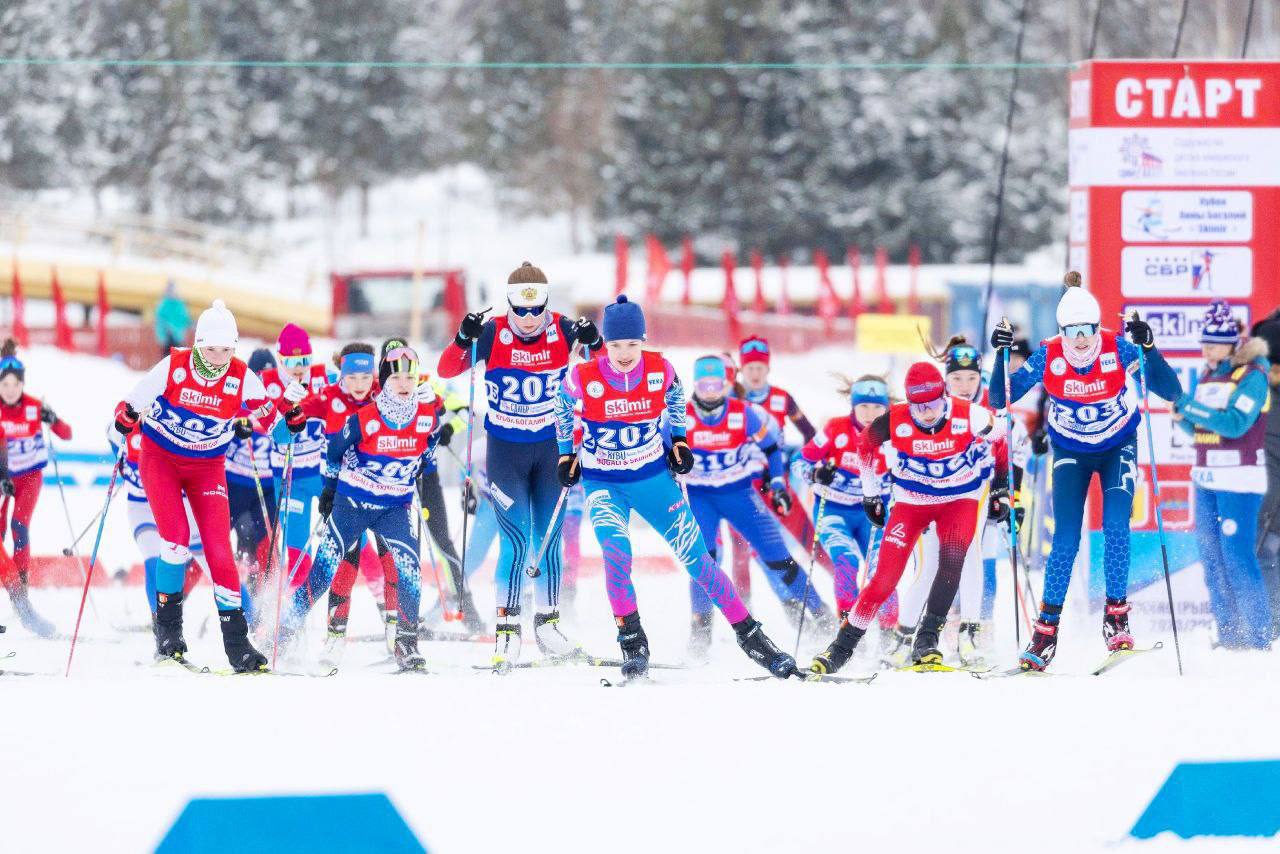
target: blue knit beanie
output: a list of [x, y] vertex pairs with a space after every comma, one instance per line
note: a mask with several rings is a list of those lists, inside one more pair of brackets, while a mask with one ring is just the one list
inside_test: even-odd
[[276, 368], [277, 364], [274, 355], [270, 349], [266, 348], [258, 348], [250, 355], [247, 365], [250, 370], [256, 373], [260, 373], [269, 368]]
[[605, 307], [603, 315], [603, 337], [605, 341], [626, 340], [644, 340], [646, 336], [646, 325], [643, 311], [640, 305], [628, 301], [626, 295], [619, 295], [614, 303]]
[[1200, 339], [1200, 344], [1223, 344], [1234, 346], [1239, 343], [1240, 335], [1240, 326], [1232, 314], [1230, 305], [1225, 300], [1214, 300], [1207, 309], [1204, 316]]

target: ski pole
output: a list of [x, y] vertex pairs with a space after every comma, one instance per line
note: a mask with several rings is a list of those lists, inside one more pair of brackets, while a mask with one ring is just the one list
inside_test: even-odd
[[1162, 502], [1158, 477], [1145, 366], [1145, 352], [1142, 345], [1138, 345], [1140, 386], [1142, 395], [1148, 441], [1149, 453], [1149, 468], [1154, 494], [1154, 507], [1163, 564], [1163, 570], [1179, 676], [1184, 675], [1171, 581], [1167, 546], [1162, 517]]
[[[58, 458], [47, 430], [47, 426], [42, 424], [41, 428], [44, 435], [46, 445], [53, 468], [66, 521], [69, 535], [74, 536], [75, 532], [66, 497], [63, 481], [60, 474]], [[78, 556], [74, 542], [70, 548], [76, 564], [82, 575], [85, 576], [85, 569]], [[100, 619], [96, 604], [90, 595], [89, 605], [95, 619]]]
[[[1007, 433], [1005, 438], [1006, 448], [1006, 466], [1009, 490], [1013, 489], [1014, 484], [1012, 450], [1014, 423], [1012, 411], [1010, 366], [1010, 351], [1007, 347], [1002, 350], [1004, 373], [1005, 408]], [[1020, 636], [1021, 626], [1018, 618], [1019, 602], [1018, 554], [1017, 543], [1017, 521], [1016, 508], [1011, 496], [1009, 511], [1009, 536], [1012, 576], [1012, 585], [1016, 646], [1021, 646]], [[1002, 318], [1002, 323], [1008, 325], [1007, 318]]]
[[[73, 550], [78, 544], [95, 526], [102, 511], [100, 508], [82, 530], [74, 539], [71, 545], [62, 549], [62, 555], [69, 557], [73, 555]], [[6, 506], [0, 509], [0, 516], [7, 515], [7, 501], [10, 500], [6, 497]]]
[[278, 508], [277, 524], [273, 529], [268, 555], [268, 567], [275, 559], [276, 533], [282, 531], [282, 552], [286, 557], [278, 563], [277, 576], [277, 595], [271, 668], [275, 670], [278, 651], [284, 581], [284, 567], [287, 563], [287, 516], [291, 494], [293, 467], [293, 452], [295, 436], [291, 434], [286, 452], [284, 476], [283, 499]]
[[812, 581], [816, 560], [818, 540], [818, 533], [825, 511], [826, 496], [825, 491], [820, 497], [814, 523], [814, 532], [811, 544], [805, 590], [801, 603], [800, 616], [798, 622], [797, 633], [793, 659], [798, 655], [806, 616], [808, 609], [808, 596], [812, 588]]
[[540, 564], [546, 553], [555, 527], [568, 493], [572, 487], [562, 487], [547, 528], [540, 543], [538, 552], [533, 562], [525, 567], [525, 573], [531, 578], [538, 578], [541, 574]]
[[256, 456], [254, 450], [254, 439], [252, 434], [246, 442], [248, 448], [251, 467], [264, 524], [264, 531], [270, 531], [272, 527], [264, 491], [256, 462]]
[[[466, 494], [468, 486], [472, 480], [472, 461], [475, 419], [475, 373], [477, 358], [477, 342], [473, 339], [470, 344], [470, 362], [468, 370], [468, 384], [469, 388], [468, 407], [466, 456], [464, 468], [464, 482], [462, 500], [463, 521], [462, 526], [462, 544], [461, 563], [465, 568], [468, 543], [467, 532], [468, 528], [468, 515], [466, 511]], [[486, 308], [479, 313], [482, 319], [490, 309]]]
[[[428, 544], [427, 549], [434, 579], [437, 589], [439, 606], [446, 622], [452, 621], [454, 615], [448, 608], [445, 600], [442, 583], [432, 549], [434, 544]], [[424, 517], [429, 511], [421, 504], [420, 497], [415, 490], [414, 502], [418, 505], [417, 520], [417, 535], [419, 547], [419, 562], [421, 567], [421, 551], [423, 543], [422, 532]]]
[[115, 487], [127, 453], [127, 447], [123, 442], [112, 471], [90, 558], [90, 562], [85, 573], [85, 582], [74, 628], [71, 639], [69, 653], [64, 677], [69, 677], [76, 645], [92, 576], [103, 534], [108, 509], [115, 492]]

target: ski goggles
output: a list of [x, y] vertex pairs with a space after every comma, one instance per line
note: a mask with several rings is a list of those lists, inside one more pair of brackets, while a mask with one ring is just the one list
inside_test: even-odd
[[768, 342], [760, 339], [749, 339], [742, 342], [740, 348], [740, 352], [744, 354], [749, 353], [760, 353], [767, 354], [770, 352]]
[[542, 315], [547, 308], [546, 304], [534, 306], [515, 306], [509, 302], [509, 308], [516, 316], [525, 317], [529, 316], [538, 317]]
[[397, 347], [387, 352], [384, 357], [383, 364], [389, 367], [389, 374], [393, 375], [400, 374], [408, 374], [417, 377], [419, 372], [419, 359], [416, 351], [408, 347]]
[[11, 371], [22, 372], [25, 368], [24, 364], [15, 356], [7, 356], [0, 360], [0, 372]]
[[374, 358], [372, 354], [364, 353], [349, 353], [342, 358], [340, 369], [341, 375], [345, 377], [355, 374], [374, 374]]
[[280, 356], [280, 362], [286, 370], [303, 369], [310, 367], [312, 363], [312, 356], [308, 354], [306, 355], [284, 356]]
[[850, 393], [851, 405], [855, 406], [861, 404], [877, 404], [887, 407], [889, 403], [887, 383], [877, 380], [861, 380], [854, 383]]
[[1064, 338], [1074, 338], [1082, 335], [1088, 337], [1097, 333], [1100, 325], [1093, 323], [1075, 323], [1061, 327]]
[[947, 373], [963, 370], [980, 371], [978, 352], [976, 348], [967, 344], [953, 347], [947, 355]]

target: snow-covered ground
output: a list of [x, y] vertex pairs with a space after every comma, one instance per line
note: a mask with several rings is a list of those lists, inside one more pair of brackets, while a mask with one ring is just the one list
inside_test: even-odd
[[[1098, 616], [1070, 607], [1055, 668], [1060, 678], [978, 681], [966, 675], [883, 674], [869, 687], [732, 681], [763, 673], [738, 652], [727, 626], [718, 623], [711, 664], [700, 669], [659, 671], [653, 686], [601, 689], [615, 671], [584, 667], [527, 670], [500, 678], [478, 669], [491, 654], [488, 644], [425, 643], [432, 677], [392, 676], [378, 642], [351, 643], [339, 675], [329, 679], [197, 676], [136, 665], [149, 657], [146, 611], [139, 587], [96, 587], [71, 679], [63, 679], [67, 642], [35, 640], [14, 623], [7, 602], [0, 602], [0, 649], [18, 652], [0, 665], [43, 675], [0, 678], [4, 725], [0, 730], [0, 851], [143, 851], [155, 845], [190, 796], [386, 791], [432, 852], [487, 852], [509, 847], [564, 852], [915, 850], [1050, 851], [1274, 850], [1274, 840], [1128, 840], [1126, 833], [1177, 761], [1280, 757], [1280, 660], [1271, 654], [1213, 651], [1203, 631], [1183, 636], [1186, 677], [1178, 678], [1170, 639], [1135, 621], [1139, 640], [1167, 646], [1099, 678], [1081, 677], [1102, 655]], [[38, 348], [27, 355], [30, 390], [50, 401], [75, 429], [74, 451], [104, 451], [108, 414], [135, 374], [97, 360]], [[687, 634], [687, 583], [678, 574], [637, 574], [640, 605], [656, 661], [681, 661]], [[843, 408], [827, 369], [855, 373], [887, 367], [846, 350], [776, 359], [777, 376], [818, 420]], [[587, 573], [568, 627], [595, 653], [615, 655], [614, 630], [599, 574]], [[209, 587], [201, 584], [189, 603], [187, 633], [194, 660], [217, 666], [223, 661]], [[32, 528], [37, 553], [54, 553], [67, 541], [57, 490], [47, 489]], [[118, 503], [109, 517], [102, 561], [107, 570], [133, 562], [137, 556]], [[796, 636], [759, 578], [752, 609], [783, 648], [791, 649]], [[74, 620], [78, 589], [35, 589], [34, 602], [66, 632]], [[101, 504], [102, 488], [83, 485], [66, 490], [74, 525], [83, 526]], [[1008, 602], [997, 600], [995, 653], [1003, 664], [1016, 656]], [[351, 635], [376, 633], [378, 620], [367, 592], [358, 584]], [[313, 663], [323, 631], [315, 613], [297, 668]], [[81, 484], [106, 466], [66, 463]], [[649, 531], [637, 536], [640, 555], [662, 553]], [[803, 662], [829, 638], [809, 635], [800, 645]], [[482, 613], [491, 613], [492, 586], [477, 583]], [[592, 535], [583, 532], [588, 563], [598, 554]], [[674, 360], [683, 371], [696, 353], [678, 350]], [[1198, 583], [1192, 574], [1177, 573], [1178, 589]], [[860, 657], [848, 671], [868, 671], [873, 660]], [[236, 826], [227, 826], [227, 849], [235, 850]], [[820, 571], [818, 587], [829, 599], [830, 580]]]

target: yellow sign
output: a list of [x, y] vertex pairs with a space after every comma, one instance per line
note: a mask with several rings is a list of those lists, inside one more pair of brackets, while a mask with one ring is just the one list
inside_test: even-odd
[[928, 316], [863, 313], [857, 316], [855, 330], [855, 344], [860, 351], [869, 353], [910, 354], [923, 352], [922, 335], [926, 341], [931, 339], [931, 320]]

